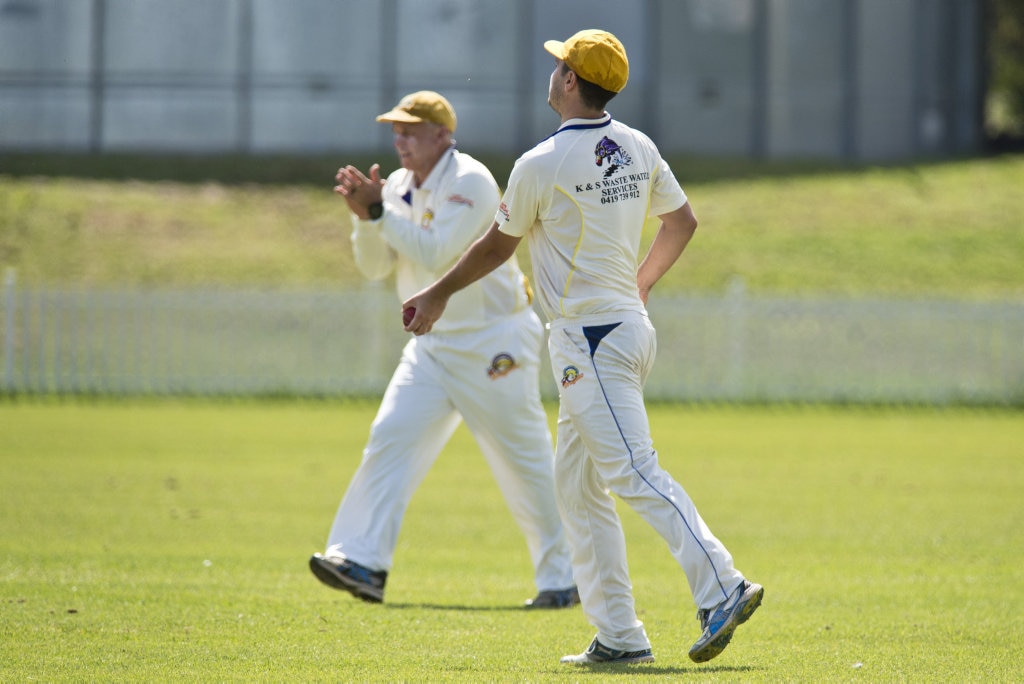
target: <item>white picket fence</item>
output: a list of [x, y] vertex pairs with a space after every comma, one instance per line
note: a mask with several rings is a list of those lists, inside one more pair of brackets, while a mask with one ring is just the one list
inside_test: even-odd
[[[351, 291], [112, 290], [21, 287], [9, 276], [0, 303], [0, 393], [11, 395], [371, 396], [381, 393], [389, 379], [407, 335], [401, 328], [398, 302], [389, 287], [369, 286]], [[649, 399], [691, 401], [821, 402], [1024, 405], [1024, 303], [751, 296], [738, 285], [722, 295], [684, 295], [652, 298], [649, 308], [659, 336], [658, 361], [646, 388]], [[545, 397], [556, 397], [554, 379], [541, 378]]]

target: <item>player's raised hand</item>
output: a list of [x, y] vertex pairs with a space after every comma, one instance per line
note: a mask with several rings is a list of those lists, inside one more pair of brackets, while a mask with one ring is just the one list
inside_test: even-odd
[[352, 198], [352, 196], [359, 183], [359, 179], [353, 171], [357, 171], [354, 166], [349, 165], [338, 169], [335, 177], [336, 183], [333, 191], [348, 198]]
[[360, 201], [366, 206], [382, 201], [382, 190], [384, 185], [384, 181], [380, 175], [380, 165], [375, 163], [369, 168], [369, 178], [356, 168], [350, 167], [354, 173], [353, 174], [357, 180], [357, 186]]
[[369, 177], [352, 165], [344, 166], [338, 169], [335, 177], [336, 183], [334, 191], [345, 198], [351, 211], [364, 220], [370, 217], [368, 209], [371, 205], [382, 201], [382, 190], [384, 183], [380, 176], [380, 169], [379, 164], [373, 164], [370, 169]]
[[385, 182], [381, 177], [380, 172], [380, 165], [376, 163], [370, 167], [370, 175], [369, 180], [371, 184], [379, 186], [382, 188]]
[[365, 175], [360, 169], [350, 165], [340, 168], [336, 175], [337, 186], [336, 184], [335, 191], [364, 206], [380, 201], [384, 182], [381, 178], [379, 164], [373, 164], [370, 168], [370, 176]]

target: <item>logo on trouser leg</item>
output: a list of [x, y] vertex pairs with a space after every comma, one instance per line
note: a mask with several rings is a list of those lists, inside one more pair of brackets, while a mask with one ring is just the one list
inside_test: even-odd
[[577, 367], [571, 365], [565, 367], [563, 370], [563, 374], [561, 382], [562, 387], [567, 387], [574, 384], [584, 376]]
[[492, 379], [496, 379], [509, 373], [519, 366], [512, 355], [507, 353], [498, 353], [492, 360], [491, 364], [487, 370], [488, 376]]

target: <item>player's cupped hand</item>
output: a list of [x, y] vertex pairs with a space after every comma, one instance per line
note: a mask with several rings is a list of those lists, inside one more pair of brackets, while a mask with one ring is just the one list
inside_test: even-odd
[[334, 191], [344, 196], [349, 200], [358, 204], [365, 206], [381, 201], [381, 194], [384, 182], [380, 175], [380, 164], [374, 164], [370, 167], [368, 176], [354, 166], [350, 165], [339, 168], [335, 176], [336, 184]]
[[405, 301], [402, 305], [403, 311], [414, 310], [412, 317], [404, 326], [405, 330], [418, 336], [428, 333], [445, 310], [448, 298], [437, 291], [435, 286], [430, 286]]

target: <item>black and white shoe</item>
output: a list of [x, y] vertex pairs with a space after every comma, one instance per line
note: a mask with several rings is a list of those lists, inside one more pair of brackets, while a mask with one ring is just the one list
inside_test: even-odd
[[532, 599], [526, 600], [524, 606], [528, 609], [550, 609], [567, 608], [575, 606], [580, 603], [578, 588], [574, 586], [566, 589], [556, 590], [545, 590], [541, 591]]
[[577, 655], [567, 655], [560, 658], [561, 663], [581, 665], [598, 664], [630, 664], [654, 662], [654, 657], [650, 648], [633, 651], [626, 651], [608, 648], [599, 642], [596, 636], [585, 652]]
[[335, 557], [328, 557], [316, 552], [309, 560], [309, 566], [313, 574], [323, 583], [333, 588], [346, 591], [366, 602], [379, 603], [383, 602], [383, 594], [387, 575], [387, 571], [374, 571], [346, 559]]

